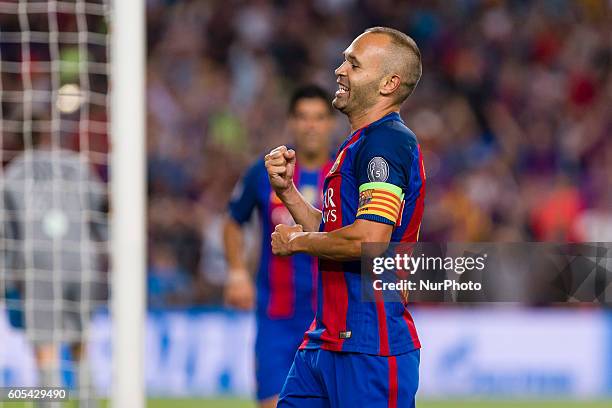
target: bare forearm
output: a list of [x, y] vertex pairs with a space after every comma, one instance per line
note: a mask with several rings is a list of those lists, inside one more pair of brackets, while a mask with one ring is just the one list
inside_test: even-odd
[[305, 232], [297, 236], [291, 241], [292, 245], [292, 250], [298, 253], [304, 253], [324, 259], [339, 261], [347, 261], [359, 259], [361, 255], [361, 241], [331, 233], [321, 232]]
[[291, 252], [297, 253], [298, 252], [305, 253], [325, 259], [340, 261], [358, 260], [362, 254], [362, 244], [370, 242], [389, 242], [392, 230], [391, 226], [377, 225], [376, 229], [367, 227], [363, 222], [358, 221], [355, 223], [331, 232], [312, 232], [294, 233], [290, 240]]
[[244, 256], [243, 234], [240, 225], [231, 218], [232, 217], [227, 216], [224, 224], [223, 233], [223, 240], [226, 260], [230, 274], [234, 271], [244, 271], [246, 267]]
[[279, 195], [279, 197], [291, 214], [296, 223], [302, 225], [304, 231], [318, 231], [322, 215], [321, 211], [317, 209], [307, 202], [294, 185], [293, 185], [284, 193]]
[[[288, 242], [289, 248], [288, 253], [291, 254], [302, 252], [317, 257], [334, 261], [347, 261], [356, 260], [361, 257], [361, 244], [368, 243], [389, 243], [393, 230], [393, 226], [364, 220], [357, 220], [352, 224], [347, 226], [330, 232], [295, 232], [290, 234]], [[385, 245], [376, 250], [384, 251]]]
[[227, 216], [223, 227], [223, 240], [228, 268], [228, 274], [223, 294], [226, 305], [242, 310], [249, 310], [253, 308], [255, 303], [255, 290], [253, 285], [252, 278], [246, 267], [244, 254], [243, 235], [241, 226], [229, 216]]

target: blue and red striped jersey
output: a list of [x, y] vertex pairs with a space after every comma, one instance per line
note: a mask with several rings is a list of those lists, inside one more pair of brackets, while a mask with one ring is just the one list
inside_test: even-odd
[[[334, 164], [324, 182], [323, 210], [320, 231], [329, 232], [354, 223], [357, 218], [394, 225], [391, 242], [417, 242], [423, 211], [425, 191], [425, 176], [422, 158], [416, 136], [403, 122], [398, 113], [394, 112], [351, 134], [339, 148]], [[363, 301], [361, 295], [361, 266], [359, 261], [339, 262], [319, 260], [318, 296], [316, 316], [305, 336], [301, 348], [363, 353], [386, 356], [400, 354], [421, 348], [413, 320], [404, 302], [384, 302], [381, 298], [374, 302]]]
[[[250, 219], [253, 212], [257, 208], [261, 226], [261, 254], [256, 279], [257, 298], [256, 311], [258, 318], [265, 318], [275, 320], [292, 320], [303, 323], [302, 330], [312, 320], [316, 306], [316, 284], [318, 265], [315, 258], [301, 253], [292, 257], [277, 257], [272, 254], [270, 236], [277, 224], [294, 224], [291, 215], [271, 188], [263, 160], [259, 160], [247, 171], [234, 190], [228, 208], [230, 216], [241, 225]], [[333, 163], [331, 161], [319, 169], [311, 171], [303, 168], [297, 163], [293, 181], [303, 196], [317, 208], [321, 208], [323, 182]]]

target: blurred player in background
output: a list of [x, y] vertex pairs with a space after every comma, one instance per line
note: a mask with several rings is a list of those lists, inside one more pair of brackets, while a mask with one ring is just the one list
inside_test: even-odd
[[[270, 186], [263, 160], [259, 160], [253, 165], [235, 188], [229, 207], [229, 213], [224, 228], [224, 245], [229, 268], [229, 275], [225, 293], [225, 300], [228, 305], [246, 310], [256, 306], [257, 331], [255, 356], [256, 366], [257, 398], [261, 407], [275, 407], [277, 399], [305, 330], [313, 319], [316, 302], [316, 286], [317, 264], [315, 259], [307, 255], [300, 255], [290, 258], [272, 255], [269, 237], [277, 224], [294, 224], [291, 216]], [[322, 202], [321, 191], [324, 179], [332, 165], [330, 158], [330, 139], [334, 124], [334, 116], [331, 99], [322, 88], [310, 85], [297, 89], [290, 100], [288, 125], [295, 140], [298, 163], [295, 168], [294, 180], [299, 196], [315, 208], [321, 208]], [[263, 235], [260, 260], [255, 286], [245, 263], [245, 248], [243, 241], [242, 225], [249, 220], [254, 209], [258, 210]]]
[[[6, 167], [2, 184], [2, 207], [5, 225], [3, 229], [8, 249], [7, 257], [9, 282], [18, 288], [23, 306], [26, 335], [34, 346], [39, 373], [39, 386], [66, 386], [61, 377], [61, 347], [68, 344], [72, 355], [74, 376], [80, 392], [79, 401], [82, 407], [94, 406], [95, 402], [84, 345], [86, 329], [92, 308], [103, 295], [102, 278], [103, 252], [99, 248], [107, 239], [104, 186], [85, 159], [77, 153], [53, 146], [52, 137], [48, 132], [32, 132], [31, 144]], [[40, 406], [56, 406], [60, 403], [47, 402]]]
[[421, 75], [421, 61], [419, 49], [411, 38], [396, 30], [376, 26], [359, 35], [344, 52], [345, 61], [335, 70], [339, 87], [332, 105], [348, 117], [353, 132], [339, 148], [334, 166], [324, 182], [324, 210], [319, 211], [300, 197], [294, 184], [295, 152], [282, 146], [272, 151], [265, 160], [271, 184], [298, 224], [294, 226], [278, 225], [272, 236], [272, 250], [275, 255], [309, 254], [320, 258], [319, 296], [316, 316], [301, 345], [280, 395], [278, 407], [397, 407], [414, 407], [418, 380], [420, 342], [405, 303], [384, 301], [366, 302], [361, 299], [360, 259], [362, 242], [413, 242], [417, 241], [423, 210], [425, 176], [419, 146], [415, 136], [404, 124], [399, 115], [400, 106], [416, 87]]

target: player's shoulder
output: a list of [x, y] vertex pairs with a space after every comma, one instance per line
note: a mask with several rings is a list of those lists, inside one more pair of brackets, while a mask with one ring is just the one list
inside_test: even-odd
[[261, 171], [265, 172], [266, 170], [265, 165], [265, 161], [263, 157], [263, 156], [257, 159], [250, 165], [249, 170], [260, 171], [261, 173]]
[[385, 143], [408, 144], [416, 144], [417, 142], [416, 136], [405, 124], [399, 117], [399, 115], [395, 115], [390, 119], [379, 122], [376, 122], [365, 129], [367, 138], [372, 142]]
[[244, 178], [258, 178], [262, 176], [267, 174], [264, 161], [263, 156], [250, 163], [244, 173]]
[[371, 149], [384, 149], [390, 152], [405, 153], [406, 150], [411, 151], [417, 147], [418, 143], [416, 136], [400, 119], [397, 113], [390, 119], [375, 123], [365, 129], [363, 148], [366, 150]]
[[29, 157], [24, 153], [22, 153], [13, 158], [7, 165], [4, 172], [4, 179], [8, 181], [21, 180], [25, 178], [26, 176], [27, 169], [32, 167], [32, 163], [35, 161], [32, 156], [31, 151]]
[[249, 166], [248, 166], [241, 179], [242, 182], [248, 185], [253, 189], [258, 190], [268, 183], [267, 171], [265, 166], [265, 162], [263, 156], [252, 162]]

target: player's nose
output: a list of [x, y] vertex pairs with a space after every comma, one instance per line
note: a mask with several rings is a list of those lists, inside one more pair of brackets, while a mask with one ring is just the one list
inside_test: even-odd
[[345, 76], [346, 74], [345, 66], [346, 62], [345, 60], [341, 65], [334, 70], [334, 74], [337, 76]]

